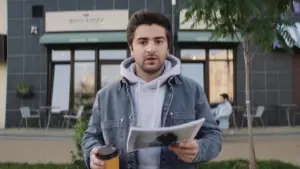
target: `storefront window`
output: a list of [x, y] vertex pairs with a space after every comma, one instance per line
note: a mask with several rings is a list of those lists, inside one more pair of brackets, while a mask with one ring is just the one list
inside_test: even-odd
[[94, 94], [95, 86], [95, 71], [94, 62], [77, 62], [79, 63], [75, 63], [74, 82], [74, 110], [77, 110], [80, 105], [83, 105], [91, 107], [93, 103]]
[[[69, 97], [70, 89], [70, 65], [68, 64], [57, 64], [54, 66], [53, 73], [53, 79], [52, 98], [52, 107], [59, 107], [59, 110], [69, 110], [69, 101], [70, 95]], [[60, 113], [58, 112], [53, 112], [56, 113]]]
[[209, 74], [210, 98], [210, 102], [219, 102], [220, 100], [220, 94], [225, 93], [229, 95], [230, 99], [233, 99], [234, 95], [233, 82], [234, 82], [233, 69], [233, 55], [232, 50], [210, 50], [209, 53]]
[[121, 50], [100, 50], [99, 53], [99, 59], [102, 60], [122, 60], [126, 58], [127, 58], [127, 50], [119, 49]]
[[84, 105], [89, 108], [91, 108], [93, 103], [95, 87], [95, 61], [94, 63], [95, 57], [95, 50], [76, 50], [75, 53], [74, 74], [74, 110], [77, 111], [77, 110], [80, 105]]
[[120, 65], [123, 60], [127, 58], [127, 50], [121, 49], [115, 49], [113, 50], [100, 50], [99, 56], [100, 62], [99, 60], [100, 66], [100, 71], [101, 73], [100, 78], [100, 82], [101, 88], [107, 84], [112, 82], [116, 80], [121, 78], [120, 71]]
[[202, 87], [204, 90], [204, 64], [202, 63], [182, 63], [182, 73], [183, 75], [192, 79], [199, 83]]
[[75, 53], [75, 61], [94, 61], [95, 59], [95, 51], [93, 50], [76, 50]]
[[52, 61], [56, 62], [63, 61], [71, 61], [71, 51], [67, 50], [53, 50], [52, 53]]
[[[95, 95], [95, 91], [107, 84], [117, 79], [120, 79], [120, 64], [127, 56], [127, 49], [99, 49], [101, 50], [96, 49], [85, 50], [81, 50], [77, 49], [73, 51], [69, 50], [52, 50], [51, 61], [51, 79], [52, 79], [51, 83], [52, 87], [51, 92], [51, 106], [59, 107], [59, 110], [69, 110], [71, 107], [75, 114], [79, 106], [84, 105], [87, 110], [91, 108], [94, 102]], [[95, 51], [99, 51], [99, 58], [95, 57], [98, 56]], [[95, 63], [99, 63], [97, 67]]]
[[210, 50], [209, 53], [209, 60], [221, 60], [225, 61], [228, 60], [233, 60], [233, 52], [232, 50], [220, 49], [212, 49], [214, 50]]
[[121, 78], [120, 73], [120, 65], [102, 65], [101, 68], [101, 87], [105, 86], [105, 85], [110, 83], [116, 80]]
[[203, 49], [182, 49], [181, 52], [181, 60], [193, 61], [200, 60], [205, 60], [206, 56], [205, 54], [205, 50]]
[[70, 65], [71, 57], [71, 51], [69, 50], [53, 50], [52, 53], [52, 90], [51, 97], [52, 95], [51, 102], [51, 106], [56, 108], [52, 110], [52, 113], [61, 113], [58, 111], [63, 110], [69, 110], [70, 92], [70, 88], [71, 68], [71, 63]]

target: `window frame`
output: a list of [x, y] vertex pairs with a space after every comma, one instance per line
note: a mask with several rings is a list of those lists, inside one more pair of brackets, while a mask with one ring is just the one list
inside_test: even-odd
[[[204, 63], [204, 84], [205, 88], [204, 91], [206, 95], [209, 102], [210, 102], [210, 89], [209, 78], [210, 80], [209, 73], [209, 64], [210, 62], [209, 57], [209, 51], [212, 50], [232, 50], [233, 58], [233, 59], [229, 61], [233, 61], [233, 94], [232, 98], [233, 98], [232, 102], [236, 103], [237, 95], [236, 87], [237, 85], [237, 79], [236, 75], [237, 71], [237, 64], [236, 60], [238, 44], [236, 43], [202, 43], [189, 42], [185, 43], [182, 43], [178, 44], [179, 49], [175, 52], [178, 53], [178, 57], [181, 61], [183, 63]], [[187, 50], [185, 49], [200, 50], [205, 50], [205, 54], [206, 54], [205, 60], [185, 60], [181, 59], [181, 50]], [[221, 61], [225, 61], [220, 59], [221, 60], [211, 60], [215, 62]]]
[[[101, 64], [99, 59], [100, 51], [101, 50], [123, 50], [127, 51], [127, 55], [126, 58], [130, 57], [130, 52], [127, 44], [125, 43], [118, 43], [110, 44], [112, 43], [108, 44], [70, 44], [48, 45], [47, 48], [47, 56], [48, 60], [47, 67], [47, 105], [51, 105], [52, 100], [53, 88], [53, 82], [54, 65], [57, 64], [70, 64], [70, 74], [71, 72], [70, 79], [70, 90], [69, 109], [72, 110], [74, 105], [74, 99], [70, 99], [75, 97], [74, 96], [74, 90], [75, 62], [94, 62], [95, 66], [95, 89], [94, 94], [96, 94], [100, 88], [101, 86], [100, 82], [101, 80], [101, 73], [100, 66], [103, 64], [119, 64], [124, 60], [116, 60], [112, 59], [112, 60], [107, 59], [105, 60], [101, 60]], [[90, 60], [79, 60], [75, 61], [75, 51], [79, 51], [77, 50], [94, 50], [95, 52], [95, 57], [94, 61]], [[53, 50], [60, 51], [64, 51], [69, 50], [71, 53], [71, 60], [69, 61], [52, 61], [52, 52]]]

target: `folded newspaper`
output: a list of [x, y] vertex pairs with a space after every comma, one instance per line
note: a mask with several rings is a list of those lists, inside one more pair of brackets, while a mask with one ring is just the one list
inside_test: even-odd
[[131, 127], [129, 133], [127, 141], [127, 153], [132, 152], [142, 148], [156, 147], [167, 146], [171, 145], [183, 140], [196, 138], [195, 137], [202, 126], [205, 120], [206, 119], [202, 118], [198, 120], [197, 120], [187, 123], [175, 126], [158, 128], [153, 128], [149, 129], [147, 128]]

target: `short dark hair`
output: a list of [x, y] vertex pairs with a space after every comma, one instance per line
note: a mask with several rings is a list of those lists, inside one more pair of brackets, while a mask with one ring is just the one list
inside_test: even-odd
[[127, 41], [130, 47], [132, 44], [132, 43], [134, 36], [135, 31], [138, 26], [145, 24], [149, 25], [156, 24], [165, 28], [166, 32], [166, 37], [168, 41], [168, 46], [170, 49], [172, 42], [172, 30], [171, 25], [167, 17], [163, 15], [164, 14], [158, 12], [152, 11], [145, 9], [141, 10], [140, 10], [132, 14], [132, 16], [130, 17], [126, 32], [127, 34]]
[[224, 99], [229, 100], [229, 98], [228, 94], [224, 93], [219, 96], [222, 96]]

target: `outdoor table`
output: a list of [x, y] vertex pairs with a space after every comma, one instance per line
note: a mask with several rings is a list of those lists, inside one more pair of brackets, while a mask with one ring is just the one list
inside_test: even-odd
[[295, 108], [298, 106], [295, 104], [283, 104], [279, 105], [279, 107], [286, 108], [286, 116], [289, 128], [290, 126], [291, 128], [290, 117], [290, 110], [291, 108]]
[[46, 130], [48, 130], [51, 120], [52, 113], [51, 109], [59, 109], [59, 107], [53, 106], [41, 106], [40, 109], [40, 111], [43, 110], [41, 111], [46, 110], [47, 111], [48, 109], [48, 117], [47, 121]]

